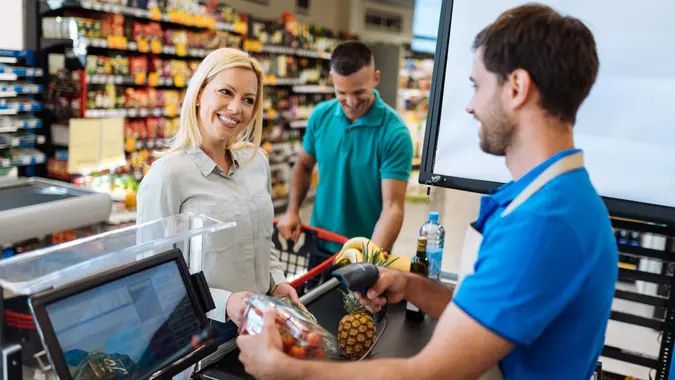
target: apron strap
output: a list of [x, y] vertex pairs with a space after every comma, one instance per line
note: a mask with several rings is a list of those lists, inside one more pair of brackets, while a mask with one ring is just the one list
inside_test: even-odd
[[502, 213], [501, 216], [504, 217], [512, 212], [540, 189], [557, 177], [564, 174], [583, 167], [584, 165], [583, 154], [581, 151], [565, 157], [564, 157], [553, 164], [543, 172], [522, 191], [518, 195], [508, 206]]

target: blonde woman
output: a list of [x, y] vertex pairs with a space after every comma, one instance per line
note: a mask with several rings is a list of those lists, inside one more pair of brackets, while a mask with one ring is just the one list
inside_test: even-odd
[[262, 129], [263, 74], [258, 62], [242, 51], [223, 47], [211, 53], [203, 60], [189, 82], [181, 112], [180, 128], [169, 150], [153, 164], [139, 187], [138, 198], [137, 224], [185, 212], [200, 213], [225, 222], [236, 222], [236, 228], [212, 234], [206, 241], [202, 266], [217, 308], [207, 314], [218, 333], [218, 345], [234, 337], [245, 307], [243, 299], [251, 293], [287, 296], [299, 302], [296, 290], [287, 283], [278, 258], [271, 251], [274, 212], [271, 197], [271, 179], [268, 159], [260, 149]]

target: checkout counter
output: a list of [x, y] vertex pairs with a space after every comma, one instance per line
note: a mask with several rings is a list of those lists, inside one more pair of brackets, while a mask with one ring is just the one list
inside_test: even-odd
[[109, 195], [91, 190], [81, 188], [62, 182], [33, 177], [34, 178], [0, 179], [0, 247], [4, 245], [10, 245], [33, 238], [39, 238], [57, 232], [96, 224], [107, 221], [112, 209], [112, 201]]
[[[142, 374], [143, 378], [169, 378], [176, 375], [205, 379], [250, 379], [239, 362], [235, 342], [228, 342], [219, 347], [210, 342], [196, 348], [189, 338], [202, 335], [207, 326], [206, 312], [214, 306], [201, 272], [201, 260], [204, 242], [212, 234], [233, 227], [234, 223], [223, 223], [205, 216], [187, 213], [139, 225], [128, 227], [56, 246], [22, 254], [0, 261], [0, 284], [6, 296], [28, 305], [40, 333], [39, 338], [45, 350], [37, 353], [33, 368], [21, 364], [20, 346], [7, 341], [3, 345], [5, 379], [51, 379], [57, 373], [60, 379], [97, 379], [103, 368], [123, 369], [129, 373]], [[378, 357], [409, 357], [419, 352], [430, 338], [435, 322], [428, 317], [422, 322], [406, 322], [404, 303], [389, 305], [385, 319], [386, 329], [378, 329], [379, 339], [371, 352]], [[332, 279], [305, 294], [302, 299], [324, 328], [336, 335], [338, 323], [345, 314], [338, 281]]]

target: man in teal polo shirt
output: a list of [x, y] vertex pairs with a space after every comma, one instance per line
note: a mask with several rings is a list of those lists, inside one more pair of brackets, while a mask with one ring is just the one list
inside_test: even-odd
[[[337, 98], [317, 105], [309, 119], [303, 143], [303, 149], [293, 170], [288, 212], [280, 221], [278, 229], [286, 239], [298, 239], [301, 223], [299, 209], [309, 190], [313, 169], [318, 162], [319, 178], [311, 225], [349, 237], [368, 236], [379, 246], [387, 251], [391, 249], [399, 233], [403, 220], [405, 192], [412, 165], [413, 148], [410, 133], [405, 123], [395, 110], [383, 102], [375, 88], [379, 82], [380, 73], [375, 69], [373, 55], [367, 46], [358, 41], [348, 41], [336, 47], [331, 58], [331, 73]], [[336, 253], [342, 246], [327, 242], [325, 248]]]

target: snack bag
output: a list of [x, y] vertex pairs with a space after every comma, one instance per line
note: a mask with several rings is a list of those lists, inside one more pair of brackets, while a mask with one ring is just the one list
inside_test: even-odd
[[264, 324], [263, 314], [268, 310], [276, 310], [276, 324], [281, 334], [284, 353], [296, 358], [323, 359], [337, 355], [338, 349], [336, 338], [320, 326], [309, 312], [300, 312], [301, 308], [290, 301], [267, 296], [255, 295], [244, 300], [247, 305], [240, 327], [240, 334], [249, 334], [254, 335], [259, 334]]

